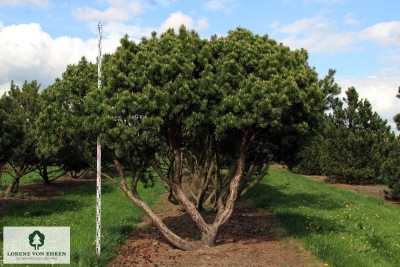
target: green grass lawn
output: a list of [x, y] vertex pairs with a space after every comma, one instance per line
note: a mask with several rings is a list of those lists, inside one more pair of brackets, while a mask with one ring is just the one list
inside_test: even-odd
[[294, 238], [303, 241], [307, 248], [330, 266], [344, 267], [359, 266], [377, 266], [382, 267], [399, 266], [400, 262], [400, 206], [388, 206], [383, 200], [358, 193], [350, 192], [285, 171], [271, 168], [269, 175], [246, 197], [255, 207], [264, 208], [276, 216], [280, 223], [282, 230], [281, 235], [285, 238]]
[[[8, 206], [5, 211], [7, 215], [0, 217], [0, 246], [1, 256], [3, 253], [3, 226], [69, 226], [71, 235], [70, 237], [71, 251], [71, 266], [81, 266], [85, 267], [100, 266], [106, 266], [108, 262], [113, 256], [118, 245], [122, 241], [126, 239], [128, 235], [134, 229], [136, 224], [142, 220], [144, 213], [138, 208], [124, 195], [122, 191], [113, 184], [107, 180], [103, 180], [102, 185], [102, 205], [101, 232], [104, 238], [101, 243], [101, 255], [99, 256], [95, 253], [96, 213], [95, 206], [96, 208], [96, 183], [93, 181], [85, 183], [83, 186], [71, 188], [64, 191], [62, 195], [56, 198], [43, 201], [18, 203]], [[152, 205], [165, 190], [161, 182], [157, 182], [154, 188], [144, 189], [142, 185], [138, 188], [143, 200]], [[23, 177], [20, 181], [24, 183], [34, 178], [30, 178]], [[16, 266], [10, 265], [2, 264], [2, 259], [0, 259], [0, 266]], [[48, 265], [39, 265], [35, 264], [34, 266], [50, 266]]]

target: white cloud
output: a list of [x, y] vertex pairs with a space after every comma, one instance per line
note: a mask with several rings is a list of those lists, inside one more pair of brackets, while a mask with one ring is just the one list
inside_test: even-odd
[[319, 15], [314, 17], [298, 20], [290, 24], [280, 26], [276, 23], [272, 23], [271, 27], [275, 27], [275, 31], [286, 35], [287, 36], [279, 39], [286, 45], [296, 48], [302, 47], [311, 52], [326, 52], [337, 53], [343, 51], [359, 50], [363, 48], [363, 42], [368, 41], [372, 41], [382, 45], [400, 45], [400, 21], [383, 22], [371, 26], [360, 31], [338, 31], [335, 21], [331, 21], [321, 15]]
[[400, 66], [400, 53], [396, 54], [384, 56], [381, 57], [381, 61], [386, 62], [392, 63], [398, 66]]
[[400, 21], [391, 21], [389, 22], [382, 22], [369, 27], [363, 30], [359, 33], [359, 37], [361, 41], [368, 40], [372, 40], [377, 42], [383, 45], [389, 45], [394, 44], [400, 47]]
[[161, 25], [158, 32], [160, 33], [165, 31], [170, 28], [174, 28], [176, 32], [178, 30], [182, 24], [186, 26], [187, 29], [191, 29], [202, 30], [207, 29], [209, 26], [208, 22], [206, 18], [202, 18], [198, 20], [195, 22], [191, 16], [183, 14], [181, 11], [176, 11], [178, 12], [172, 13], [170, 15]]
[[333, 4], [343, 2], [349, 1], [347, 0], [304, 0], [304, 3], [309, 4], [315, 3], [328, 4]]
[[358, 26], [360, 23], [361, 22], [355, 19], [355, 14], [352, 12], [348, 14], [344, 17], [343, 22], [344, 24], [349, 25]]
[[148, 36], [150, 35], [152, 31], [158, 31], [156, 30], [158, 29], [149, 27], [150, 28], [142, 28], [138, 26], [134, 25], [128, 25], [123, 23], [117, 22], [110, 22], [104, 26], [103, 29], [106, 34], [108, 34], [108, 38], [110, 38], [110, 36], [119, 36], [118, 39], [122, 36], [126, 34], [127, 34], [131, 37], [139, 39], [143, 36]]
[[276, 21], [272, 23], [268, 26], [271, 28], [277, 28], [279, 26], [281, 22], [280, 21]]
[[305, 48], [311, 52], [324, 52], [337, 53], [346, 50], [356, 50], [361, 48], [355, 45], [356, 41], [355, 39], [356, 35], [355, 32], [337, 32], [337, 28], [335, 23], [320, 15], [312, 18], [306, 18], [296, 21], [292, 24], [284, 25], [280, 27], [276, 26], [276, 29], [280, 32], [288, 35], [288, 36], [280, 39], [284, 44], [289, 46], [292, 48]]
[[290, 34], [296, 34], [301, 33], [307, 30], [308, 30], [315, 24], [323, 19], [321, 16], [316, 16], [318, 17], [309, 18], [305, 18], [301, 20], [298, 20], [291, 24], [283, 26], [280, 28], [280, 32]]
[[378, 70], [376, 74], [378, 77], [387, 78], [394, 77], [398, 76], [399, 73], [397, 67], [393, 66], [389, 67], [383, 67]]
[[5, 93], [9, 91], [10, 89], [10, 83], [6, 83], [2, 84], [0, 82], [0, 97]]
[[[90, 61], [95, 61], [97, 53], [97, 39], [90, 39], [86, 42], [76, 38], [72, 38], [65, 36], [53, 39], [47, 33], [43, 32], [39, 24], [32, 23], [26, 24], [14, 25], [0, 28], [0, 68], [0, 93], [9, 90], [11, 80], [15, 80], [16, 84], [20, 85], [26, 80], [36, 80], [44, 86], [40, 87], [43, 88], [49, 84], [53, 83], [56, 77], [60, 77], [62, 72], [65, 71], [67, 64], [77, 63], [84, 54]], [[105, 43], [107, 46], [107, 39]]]
[[207, 9], [212, 10], [223, 10], [227, 13], [229, 14], [230, 13], [236, 8], [241, 5], [235, 0], [209, 0], [209, 1], [205, 3], [204, 7]]
[[196, 25], [197, 23], [196, 29], [199, 30], [205, 30], [209, 28], [209, 26], [208, 19], [206, 18], [199, 18], [201, 19], [197, 20]]
[[177, 1], [175, 0], [153, 0], [158, 4], [159, 4], [163, 6], [167, 6], [172, 4], [173, 3]]
[[51, 6], [51, 2], [48, 0], [1, 0], [0, 2], [0, 6], [24, 6], [31, 5], [35, 6], [39, 8], [46, 8], [50, 6]]
[[[68, 64], [75, 64], [84, 56], [90, 61], [95, 62], [98, 51], [98, 43], [97, 36], [85, 41], [81, 39], [64, 36], [56, 38], [52, 38], [49, 34], [43, 31], [39, 24], [34, 23], [5, 26], [0, 21], [0, 95], [9, 90], [11, 80], [14, 80], [17, 85], [22, 85], [25, 80], [36, 80], [42, 84], [42, 89], [53, 83], [55, 78], [60, 76], [65, 70]], [[127, 33], [131, 39], [138, 41], [143, 36], [149, 36], [154, 30], [160, 33], [165, 31], [170, 27], [177, 29], [183, 24], [189, 29], [203, 30], [209, 27], [207, 18], [202, 18], [195, 20], [179, 11], [172, 14], [163, 22], [159, 28], [144, 28], [134, 25], [130, 25], [115, 21], [104, 24], [103, 29], [102, 53], [113, 53], [119, 44], [120, 38]], [[97, 24], [91, 23], [93, 28], [97, 30]]]
[[143, 8], [140, 1], [130, 1], [126, 2], [125, 0], [107, 0], [112, 5], [103, 11], [102, 11], [88, 7], [80, 7], [72, 9], [73, 14], [78, 20], [89, 21], [127, 21], [143, 11]]
[[[346, 78], [340, 77], [336, 78], [344, 93], [349, 87], [354, 86], [357, 90], [361, 98], [367, 98], [371, 103], [374, 109], [383, 119], [387, 119], [389, 124], [393, 125], [393, 116], [400, 112], [399, 108], [399, 101], [396, 97], [397, 89], [400, 84], [400, 78], [399, 74], [400, 62], [399, 50], [400, 42], [400, 21], [382, 22], [357, 31], [339, 30], [336, 25], [336, 23], [321, 15], [296, 21], [290, 24], [282, 25], [274, 22], [270, 27], [275, 27], [274, 31], [280, 33], [283, 37], [278, 40], [293, 48], [305, 47], [310, 52], [338, 53], [344, 51], [364, 49], [367, 44], [365, 42], [369, 41], [379, 45], [392, 46], [377, 56], [377, 61], [382, 62], [389, 63], [389, 65], [377, 67], [373, 73], [368, 73], [369, 77], [354, 77]], [[356, 26], [359, 22], [355, 20], [354, 15], [351, 13], [345, 17], [343, 22], [349, 24]], [[395, 131], [394, 126], [391, 130]]]
[[80, 7], [73, 10], [73, 13], [78, 20], [89, 21], [124, 21], [130, 20], [131, 16], [130, 12], [129, 11], [122, 8], [110, 7], [104, 11], [100, 11], [92, 8], [87, 7], [83, 7], [83, 8]]

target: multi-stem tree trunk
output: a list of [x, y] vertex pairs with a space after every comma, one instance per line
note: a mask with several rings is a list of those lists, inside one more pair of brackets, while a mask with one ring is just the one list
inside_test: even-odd
[[[182, 162], [179, 144], [175, 136], [171, 135], [171, 143], [174, 159], [174, 165], [172, 179], [166, 176], [155, 162], [149, 159], [149, 157], [138, 148], [135, 149], [139, 155], [148, 165], [152, 167], [159, 176], [171, 189], [176, 197], [180, 205], [192, 219], [200, 231], [202, 237], [201, 242], [186, 240], [172, 232], [164, 223], [150, 208], [140, 197], [135, 186], [130, 189], [127, 186], [126, 178], [121, 164], [115, 153], [111, 150], [111, 155], [121, 180], [119, 182], [105, 174], [102, 174], [121, 188], [131, 201], [144, 211], [160, 230], [163, 235], [176, 247], [183, 250], [195, 250], [203, 248], [215, 246], [219, 229], [229, 218], [233, 211], [235, 202], [238, 196], [240, 183], [245, 167], [245, 161], [248, 148], [250, 144], [247, 131], [243, 131], [241, 141], [238, 146], [237, 157], [233, 171], [226, 203], [218, 201], [218, 212], [213, 223], [207, 224], [198, 210], [185, 193], [181, 185], [182, 177], [181, 166]], [[135, 177], [130, 178], [135, 180]]]
[[6, 191], [6, 197], [11, 197], [13, 193], [17, 191], [18, 189], [19, 181], [22, 176], [29, 172], [28, 170], [29, 164], [29, 159], [26, 158], [19, 167], [13, 167], [14, 171], [14, 173], [13, 178]]
[[172, 138], [171, 142], [174, 156], [175, 169], [172, 181], [165, 176], [157, 165], [153, 162], [139, 149], [137, 149], [138, 154], [156, 171], [160, 178], [172, 188], [182, 208], [184, 208], [200, 230], [202, 237], [200, 244], [197, 242], [185, 240], [171, 232], [164, 224], [157, 215], [152, 212], [147, 205], [137, 198], [124, 186], [125, 182], [121, 182], [120, 186], [127, 196], [137, 205], [145, 211], [148, 216], [152, 219], [166, 238], [173, 244], [179, 248], [185, 250], [198, 249], [204, 247], [210, 247], [215, 246], [219, 228], [229, 219], [233, 211], [235, 202], [238, 196], [240, 181], [243, 175], [247, 150], [250, 145], [247, 131], [243, 131], [241, 141], [239, 145], [235, 166], [234, 170], [227, 195], [227, 202], [218, 201], [218, 211], [215, 220], [212, 224], [207, 224], [204, 220], [194, 204], [188, 198], [182, 188], [180, 183], [181, 179], [181, 175], [180, 171], [181, 163], [180, 148], [177, 141]]

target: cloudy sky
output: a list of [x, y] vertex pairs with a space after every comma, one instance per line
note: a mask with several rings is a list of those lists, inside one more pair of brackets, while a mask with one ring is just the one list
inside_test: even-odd
[[200, 0], [196, 1], [182, 0], [94, 0], [86, 1], [70, 0], [0, 0], [0, 95], [9, 90], [11, 79], [19, 86], [26, 80], [30, 81], [35, 79], [45, 88], [61, 75], [67, 64], [77, 63], [83, 55], [94, 62], [97, 54], [98, 22], [103, 24], [103, 53], [112, 53], [119, 44], [119, 39], [126, 33], [134, 40], [138, 41], [143, 36], [149, 36], [152, 31], [162, 32], [170, 27], [177, 28], [182, 24], [197, 31], [202, 38], [208, 38], [212, 35], [226, 35], [228, 31], [239, 26], [261, 35], [266, 34], [293, 49], [303, 47], [309, 51], [309, 64], [315, 67], [321, 78], [327, 74], [329, 67], [337, 70], [336, 79], [343, 91], [354, 85], [362, 98], [367, 98], [381, 117], [388, 120], [394, 130], [393, 116], [400, 111], [400, 101], [395, 97], [400, 83], [400, 3], [396, 0], [267, 0]]

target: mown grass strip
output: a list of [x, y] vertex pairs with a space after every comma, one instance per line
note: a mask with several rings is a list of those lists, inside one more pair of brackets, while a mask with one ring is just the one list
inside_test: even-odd
[[295, 238], [300, 240], [306, 244], [307, 248], [330, 266], [342, 267], [355, 266], [361, 266], [366, 267], [371, 266], [399, 266], [400, 258], [400, 207], [386, 205], [384, 201], [374, 197], [369, 197], [359, 193], [354, 193], [325, 184], [285, 171], [271, 168], [270, 173], [246, 198], [256, 207], [264, 208], [276, 216], [282, 228], [282, 237]]
[[[128, 235], [143, 218], [144, 213], [138, 208], [124, 195], [122, 191], [113, 184], [107, 180], [103, 180], [102, 185], [102, 226], [101, 231], [104, 238], [101, 244], [101, 254], [99, 257], [95, 252], [95, 236], [96, 232], [95, 217], [96, 213], [95, 209], [96, 205], [96, 185], [95, 181], [90, 181], [79, 187], [70, 188], [64, 191], [61, 196], [43, 201], [18, 203], [9, 206], [5, 209], [6, 214], [0, 218], [0, 250], [2, 255], [3, 247], [3, 226], [69, 226], [71, 234], [70, 238], [71, 246], [71, 262], [70, 266], [106, 266], [108, 262], [113, 256], [120, 242], [126, 239]], [[156, 200], [165, 190], [161, 182], [157, 181], [154, 188], [144, 188], [140, 185], [138, 189], [144, 201], [151, 205], [155, 204]], [[2, 264], [2, 259], [0, 259], [0, 266], [15, 266], [11, 265]], [[50, 266], [48, 265], [35, 265], [34, 266]]]

